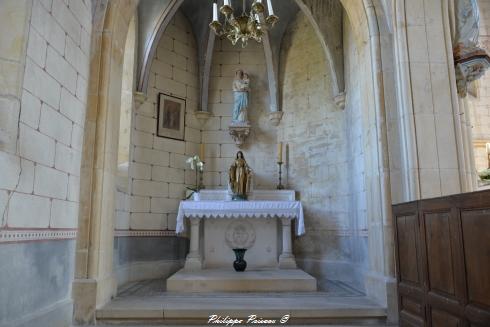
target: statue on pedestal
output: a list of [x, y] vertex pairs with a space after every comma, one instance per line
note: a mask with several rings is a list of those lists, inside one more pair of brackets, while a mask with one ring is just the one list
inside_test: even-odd
[[233, 195], [232, 198], [234, 200], [247, 200], [247, 194], [251, 191], [252, 183], [252, 171], [246, 162], [242, 151], [238, 151], [234, 162], [231, 166], [229, 170], [229, 189]]
[[250, 79], [247, 73], [242, 70], [237, 70], [235, 76], [232, 87], [234, 96], [234, 100], [231, 123], [229, 127], [229, 132], [235, 143], [240, 148], [245, 142], [250, 133], [251, 128], [248, 119], [249, 93], [250, 89]]

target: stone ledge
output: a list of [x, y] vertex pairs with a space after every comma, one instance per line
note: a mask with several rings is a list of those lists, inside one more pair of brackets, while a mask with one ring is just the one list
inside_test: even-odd
[[309, 292], [317, 290], [317, 286], [316, 279], [308, 274], [299, 269], [276, 270], [248, 270], [244, 272], [236, 272], [231, 269], [206, 269], [195, 272], [186, 271], [182, 270], [167, 279], [167, 290], [177, 292], [289, 292], [293, 291], [300, 292]]

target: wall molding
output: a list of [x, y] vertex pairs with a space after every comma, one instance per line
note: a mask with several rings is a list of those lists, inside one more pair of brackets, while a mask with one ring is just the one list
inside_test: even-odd
[[157, 237], [161, 236], [168, 237], [176, 236], [176, 232], [173, 230], [115, 230], [114, 235], [116, 237]]
[[[47, 229], [25, 228], [11, 228], [7, 229], [0, 229], [0, 244], [7, 243], [35, 242], [40, 241], [73, 240], [77, 238], [78, 229]], [[176, 232], [172, 230], [115, 230], [114, 235], [116, 237], [172, 237], [176, 236]]]
[[32, 228], [30, 229], [16, 228], [14, 229], [0, 229], [0, 244], [5, 243], [10, 243], [31, 242], [40, 241], [63, 240], [69, 240], [76, 239], [77, 235], [77, 229], [38, 229]]

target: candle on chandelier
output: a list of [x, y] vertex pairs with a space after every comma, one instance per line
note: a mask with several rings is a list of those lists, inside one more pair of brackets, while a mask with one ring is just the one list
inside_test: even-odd
[[213, 5], [213, 21], [218, 21], [218, 7], [216, 2], [214, 2]]
[[277, 160], [279, 161], [276, 161], [282, 163], [282, 149], [283, 143], [281, 142], [279, 142], [278, 147], [278, 155]]
[[274, 15], [274, 13], [272, 5], [271, 0], [267, 0], [267, 3], [269, 15]]
[[230, 5], [229, 0], [224, 0], [224, 6], [229, 6]]
[[203, 161], [204, 163], [205, 153], [205, 145], [206, 144], [202, 143], [200, 145], [200, 157], [201, 161]]

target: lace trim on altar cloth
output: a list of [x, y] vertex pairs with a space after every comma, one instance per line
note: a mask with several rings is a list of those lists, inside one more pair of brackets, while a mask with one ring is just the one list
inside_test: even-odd
[[303, 208], [299, 201], [205, 201], [181, 201], [177, 218], [176, 231], [177, 235], [185, 230], [184, 218], [202, 218], [206, 219], [213, 218], [227, 218], [231, 219], [235, 218], [284, 218], [297, 219], [296, 228], [296, 234], [299, 236], [305, 233]]

